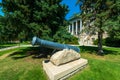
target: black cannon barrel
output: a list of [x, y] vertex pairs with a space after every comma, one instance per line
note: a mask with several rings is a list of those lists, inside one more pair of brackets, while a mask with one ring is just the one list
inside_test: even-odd
[[80, 49], [78, 47], [65, 44], [61, 44], [59, 43], [49, 41], [41, 39], [37, 37], [33, 37], [32, 41], [32, 45], [38, 44], [44, 47], [55, 49], [59, 50], [64, 49], [71, 49], [77, 51], [75, 52], [80, 52]]

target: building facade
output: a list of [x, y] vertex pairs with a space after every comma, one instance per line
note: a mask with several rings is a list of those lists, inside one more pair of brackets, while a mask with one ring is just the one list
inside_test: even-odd
[[[98, 34], [99, 33], [95, 32], [92, 34], [89, 33], [91, 32], [84, 32], [83, 29], [85, 29], [85, 26], [83, 26], [82, 19], [78, 18], [75, 18], [70, 20], [70, 25], [68, 27], [69, 34], [70, 32], [72, 36], [73, 35], [77, 37], [78, 37], [78, 41], [79, 45], [82, 45], [80, 46], [84, 45], [89, 46], [93, 45], [94, 40], [98, 39]], [[103, 36], [103, 38], [106, 38], [107, 37], [107, 33], [104, 33]], [[88, 24], [92, 26], [93, 24], [94, 26], [94, 22]], [[86, 27], [88, 27], [87, 25]]]
[[82, 30], [82, 20], [80, 19], [73, 19], [75, 20], [71, 20], [70, 23], [69, 28], [68, 26], [69, 33], [71, 33], [73, 35], [78, 36], [79, 34]]

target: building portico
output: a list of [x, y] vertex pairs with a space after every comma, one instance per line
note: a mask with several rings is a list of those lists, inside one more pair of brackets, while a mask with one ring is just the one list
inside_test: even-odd
[[69, 28], [68, 26], [69, 33], [71, 33], [73, 35], [79, 36], [77, 35], [81, 32], [82, 28], [82, 20], [80, 19], [73, 19], [75, 20], [71, 20], [70, 23]]
[[[91, 33], [91, 31], [87, 30], [85, 30], [86, 28], [90, 26], [95, 27], [94, 22], [95, 21], [91, 22], [88, 20], [84, 21], [84, 25], [83, 26], [82, 20], [80, 16], [76, 16], [72, 18], [68, 21], [70, 21], [70, 25], [68, 27], [68, 32], [72, 34], [70, 35], [76, 36], [74, 37], [78, 37], [78, 41], [79, 45], [83, 46], [81, 45], [87, 45], [88, 46], [93, 45], [93, 43], [97, 38], [98, 40], [98, 35], [97, 31], [95, 31]], [[107, 33], [103, 33], [103, 38], [106, 38], [107, 37]]]

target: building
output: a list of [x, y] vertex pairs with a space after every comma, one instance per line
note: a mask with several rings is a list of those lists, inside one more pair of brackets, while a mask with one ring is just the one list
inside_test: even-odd
[[[72, 36], [73, 35], [77, 37], [78, 37], [78, 41], [79, 45], [84, 45], [88, 46], [93, 45], [93, 41], [97, 39], [98, 39], [98, 33], [94, 31], [95, 32], [91, 34], [90, 31], [86, 32], [82, 31], [86, 28], [84, 27], [88, 27], [90, 24], [90, 26], [94, 26], [94, 22], [90, 23], [89, 22], [89, 21], [85, 23], [89, 25], [83, 26], [82, 19], [79, 17], [76, 18], [74, 18], [70, 19], [70, 25], [68, 27], [69, 34], [70, 32]], [[107, 37], [107, 33], [104, 33], [103, 36], [103, 38], [106, 38]]]
[[77, 19], [71, 19], [70, 22], [69, 29], [68, 27], [69, 33], [71, 33], [73, 35], [78, 36], [80, 34], [78, 33], [82, 31], [82, 20], [79, 18], [75, 18]]

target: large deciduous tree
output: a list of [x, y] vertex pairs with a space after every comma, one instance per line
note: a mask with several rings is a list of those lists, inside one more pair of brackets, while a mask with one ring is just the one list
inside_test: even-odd
[[[107, 22], [108, 24], [109, 19], [110, 21], [113, 20], [113, 21], [118, 19], [118, 17], [120, 14], [120, 9], [119, 4], [120, 6], [120, 1], [118, 0], [77, 0], [77, 4], [80, 4], [80, 8], [82, 11], [82, 18], [85, 23], [86, 21], [88, 26], [87, 29], [88, 27], [90, 31], [94, 31], [98, 32], [98, 53], [102, 54], [103, 53], [104, 53], [102, 49], [102, 39], [103, 33], [105, 30], [109, 30], [110, 28], [111, 27], [111, 29], [115, 26], [112, 26], [114, 25], [110, 26], [110, 23], [108, 26]], [[116, 24], [120, 24], [120, 22], [118, 23]], [[120, 27], [118, 26], [116, 26], [116, 27]], [[107, 23], [107, 26], [106, 25]]]
[[59, 3], [63, 0], [2, 0], [1, 6], [2, 4], [4, 14], [4, 18], [5, 18], [10, 21], [6, 24], [5, 23], [5, 27], [8, 26], [14, 32], [11, 34], [15, 34], [15, 37], [29, 39], [35, 35], [42, 38], [50, 39], [51, 38], [52, 40], [53, 35], [58, 31], [59, 27], [63, 25], [63, 21], [65, 20], [65, 15], [67, 14], [68, 10], [66, 5], [63, 5]]

